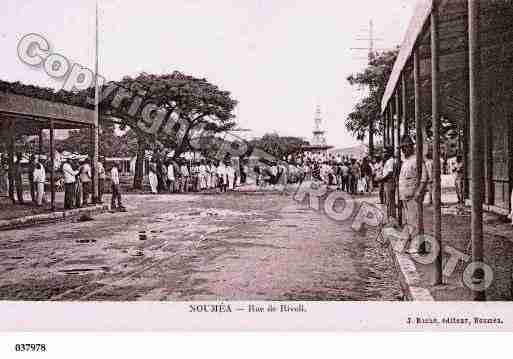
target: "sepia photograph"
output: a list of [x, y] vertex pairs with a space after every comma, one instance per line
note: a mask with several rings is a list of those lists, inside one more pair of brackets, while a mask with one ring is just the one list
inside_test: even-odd
[[53, 328], [50, 312], [75, 313], [84, 317], [62, 324], [88, 328], [98, 317], [131, 315], [147, 324], [129, 326], [120, 322], [114, 329], [152, 328], [163, 331], [167, 325], [150, 323], [172, 317], [190, 329], [221, 328], [231, 321], [242, 330], [241, 318], [259, 318], [255, 328], [328, 329], [341, 325], [347, 329], [496, 330], [513, 329], [513, 316], [507, 312], [513, 293], [513, 3], [509, 0], [379, 0], [343, 1], [264, 0], [70, 1], [3, 0], [0, 15], [0, 262], [0, 305], [7, 312], [2, 330]]

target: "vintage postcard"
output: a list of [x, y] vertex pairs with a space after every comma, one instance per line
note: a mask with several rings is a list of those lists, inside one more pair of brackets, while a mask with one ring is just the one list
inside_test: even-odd
[[[277, 0], [67, 1], [3, 0], [0, 15], [0, 288], [0, 331], [172, 331], [176, 330], [375, 331], [513, 331], [513, 223], [512, 200], [513, 178], [513, 3], [509, 0], [385, 0], [335, 1]], [[44, 351], [42, 346], [25, 344], [19, 351]]]

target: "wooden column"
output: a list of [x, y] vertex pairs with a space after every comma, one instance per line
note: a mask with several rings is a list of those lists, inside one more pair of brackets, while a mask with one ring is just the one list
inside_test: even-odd
[[9, 119], [8, 122], [8, 164], [9, 168], [8, 170], [9, 192], [9, 196], [14, 205], [15, 201], [15, 196], [14, 191], [15, 193], [14, 169], [14, 161], [15, 139], [15, 122], [13, 119]]
[[388, 107], [386, 107], [384, 112], [383, 115], [384, 126], [383, 131], [383, 143], [385, 147], [388, 145]]
[[[440, 137], [440, 92], [439, 69], [439, 31], [438, 8], [438, 1], [434, 1], [431, 17], [431, 42], [432, 86], [432, 112], [433, 134], [433, 188], [434, 216], [434, 236], [435, 240], [439, 245], [439, 249], [443, 248], [442, 238], [441, 213], [441, 185], [440, 146], [441, 142]], [[443, 284], [442, 263], [442, 250], [440, 250], [435, 261], [433, 280], [434, 285], [438, 285]]]
[[[395, 152], [397, 164], [397, 168], [400, 169], [402, 164], [401, 155], [400, 143], [401, 139], [401, 117], [402, 115], [400, 109], [400, 94], [398, 88], [395, 94], [395, 118], [397, 122], [396, 125], [396, 132], [394, 136], [396, 137], [396, 147]], [[396, 173], [396, 190], [397, 212], [397, 217], [399, 226], [403, 226], [403, 210], [402, 201], [400, 200], [399, 179], [399, 173]], [[401, 110], [404, 112], [404, 109]]]
[[394, 115], [396, 110], [395, 107], [395, 103], [392, 97], [392, 104], [390, 107], [390, 125], [391, 123], [390, 130], [390, 139], [392, 140], [390, 144], [394, 149], [395, 152], [395, 120]]
[[[463, 88], [464, 92], [465, 116], [463, 127], [462, 152], [463, 157], [464, 175], [464, 198], [469, 200], [470, 196], [470, 143], [469, 145], [470, 137], [470, 86], [467, 75], [467, 79], [465, 79]], [[465, 56], [465, 74], [469, 73], [469, 56]], [[468, 36], [465, 40], [465, 48], [467, 54], [469, 50], [469, 41]], [[467, 16], [465, 18], [465, 28], [468, 33], [469, 20]]]
[[91, 160], [92, 188], [92, 202], [96, 204], [98, 202], [99, 194], [98, 169], [98, 156], [99, 134], [99, 130], [98, 126], [90, 126], [90, 156]]
[[403, 135], [409, 134], [408, 113], [407, 108], [408, 110], [407, 97], [407, 82], [406, 75], [403, 73], [401, 77], [402, 81], [402, 90], [401, 94], [402, 100], [402, 117], [403, 131]]
[[43, 128], [39, 129], [38, 144], [38, 154], [41, 155], [43, 151]]
[[[484, 183], [483, 132], [482, 122], [480, 118], [480, 109], [481, 63], [480, 42], [479, 38], [480, 6], [480, 0], [469, 0], [468, 4], [469, 18], [469, 82], [470, 96], [469, 100], [470, 110], [471, 167], [471, 175], [472, 179], [471, 192], [472, 211], [471, 222], [472, 262], [482, 262], [484, 258], [483, 243], [483, 187]], [[474, 294], [474, 300], [482, 301], [486, 299], [485, 292], [476, 291]]]
[[388, 104], [384, 112], [384, 145], [387, 146], [388, 146], [388, 109]]
[[374, 121], [375, 123], [374, 119], [372, 119], [370, 120], [369, 131], [369, 155], [370, 159], [374, 158], [374, 125], [375, 127]]
[[55, 149], [54, 128], [54, 124], [53, 120], [50, 120], [50, 167], [51, 165], [50, 174], [50, 180], [51, 202], [51, 209], [53, 212], [56, 208], [55, 203]]
[[[421, 103], [420, 64], [420, 58], [419, 49], [417, 48], [414, 52], [414, 70], [413, 74], [414, 82], [415, 108], [414, 114], [415, 116], [416, 142], [416, 153], [417, 175], [417, 181], [420, 183], [422, 175], [424, 148], [423, 127]], [[418, 235], [424, 235], [423, 207], [423, 201], [418, 202]]]
[[493, 164], [494, 164], [493, 151], [494, 144], [493, 133], [493, 124], [497, 117], [497, 104], [489, 100], [485, 102], [485, 108], [483, 113], [489, 114], [489, 120], [483, 123], [484, 128], [483, 128], [485, 136], [485, 157], [484, 166], [485, 164], [486, 194], [485, 196], [487, 205], [494, 205], [495, 203], [494, 173]]
[[389, 105], [389, 146], [394, 147], [394, 142], [395, 144], [394, 137], [394, 120], [393, 118], [394, 108], [393, 97]]

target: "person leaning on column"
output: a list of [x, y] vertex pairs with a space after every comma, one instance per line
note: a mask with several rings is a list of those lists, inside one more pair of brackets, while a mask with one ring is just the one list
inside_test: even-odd
[[407, 226], [409, 241], [418, 233], [418, 204], [423, 202], [428, 181], [427, 169], [424, 160], [421, 166], [422, 171], [420, 181], [418, 181], [417, 162], [415, 151], [415, 145], [409, 135], [404, 135], [400, 143], [400, 148], [404, 156], [404, 160], [402, 164], [399, 179], [399, 189], [400, 199], [403, 205], [403, 215], [404, 225]]
[[379, 183], [383, 183], [385, 198], [385, 203], [387, 207], [387, 218], [389, 222], [395, 222], [396, 214], [395, 187], [395, 160], [393, 155], [394, 151], [393, 147], [387, 145], [384, 149], [384, 164], [380, 175], [378, 172], [375, 182]]

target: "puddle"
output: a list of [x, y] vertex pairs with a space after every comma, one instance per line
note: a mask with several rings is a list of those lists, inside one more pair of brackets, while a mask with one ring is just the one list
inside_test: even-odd
[[81, 240], [76, 240], [76, 243], [82, 244], [95, 243], [98, 241], [94, 239], [83, 239]]
[[25, 258], [21, 256], [16, 256], [14, 257], [10, 257], [10, 259], [17, 260], [21, 260]]
[[59, 270], [60, 273], [69, 274], [67, 275], [76, 274], [87, 273], [95, 270], [96, 269], [88, 268], [78, 268], [76, 269], [67, 269]]
[[100, 266], [102, 267], [92, 268], [88, 267], [82, 268], [76, 268], [62, 269], [57, 271], [59, 272], [68, 275], [74, 275], [90, 273], [95, 271], [97, 272], [101, 271], [106, 272], [110, 272], [111, 268], [106, 266]]

